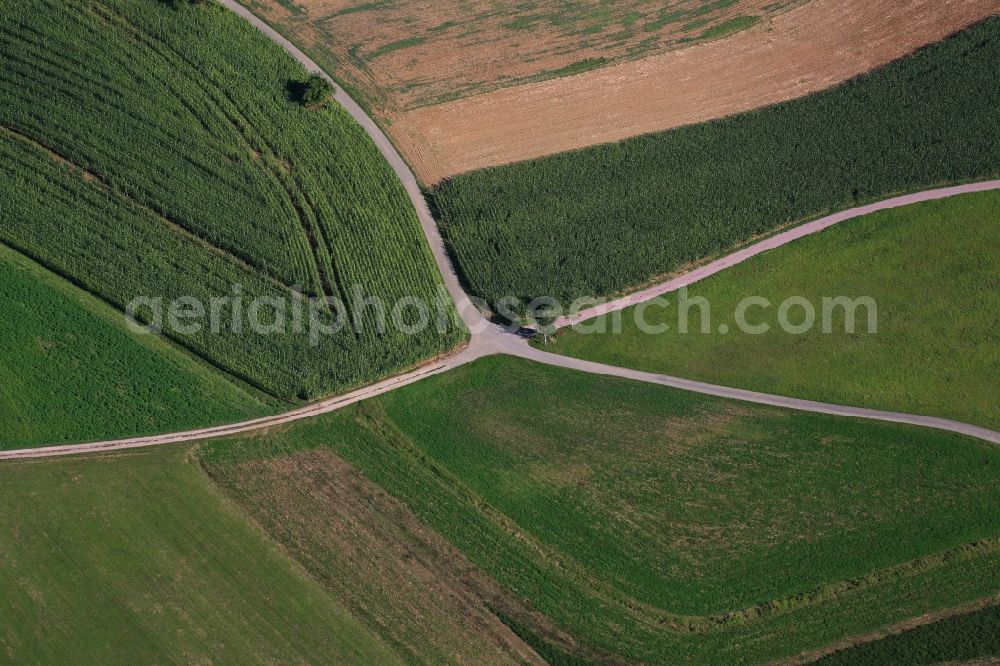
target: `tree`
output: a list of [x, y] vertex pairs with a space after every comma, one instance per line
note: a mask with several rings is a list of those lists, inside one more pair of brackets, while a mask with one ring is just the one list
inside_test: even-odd
[[329, 102], [333, 96], [334, 92], [333, 86], [323, 77], [317, 74], [313, 74], [309, 78], [303, 85], [301, 96], [301, 103], [308, 108], [318, 108], [323, 106]]

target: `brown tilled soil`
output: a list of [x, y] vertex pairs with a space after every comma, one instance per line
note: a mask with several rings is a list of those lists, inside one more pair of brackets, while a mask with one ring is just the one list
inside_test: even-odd
[[[566, 68], [584, 68], [635, 59], [710, 38], [720, 25], [743, 25], [752, 17], [770, 17], [806, 0], [575, 0], [571, 2], [497, 2], [493, 0], [394, 0], [390, 2], [366, 0], [242, 0], [271, 23], [302, 44], [323, 67], [329, 65], [339, 78], [358, 91], [379, 111], [400, 111], [485, 92], [531, 80], [550, 78]], [[738, 24], [726, 23], [738, 17], [745, 17]]]
[[815, 0], [726, 38], [571, 76], [510, 87], [456, 101], [392, 113], [389, 132], [422, 181], [429, 184], [458, 173], [617, 140], [733, 114], [822, 90], [910, 53], [1000, 11], [1000, 0]]
[[338, 456], [324, 449], [277, 458], [208, 466], [209, 473], [253, 520], [357, 617], [371, 627], [409, 662], [462, 664], [545, 663], [493, 613], [495, 608], [531, 626], [537, 633], [568, 645], [573, 640], [547, 625], [546, 619], [524, 608], [438, 534], [421, 522], [411, 511]]

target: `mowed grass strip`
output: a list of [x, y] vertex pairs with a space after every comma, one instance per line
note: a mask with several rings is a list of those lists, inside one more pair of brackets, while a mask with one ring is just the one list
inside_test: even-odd
[[279, 552], [224, 499], [189, 457], [189, 449], [175, 447], [113, 455], [9, 462], [0, 465], [0, 498], [5, 509], [0, 516], [0, 604], [4, 620], [0, 628], [0, 653], [12, 663], [399, 663], [390, 650], [362, 627], [292, 561]]
[[424, 381], [334, 415], [304, 422], [280, 433], [205, 445], [202, 459], [211, 469], [328, 447], [392, 495], [465, 554], [474, 565], [575, 637], [582, 654], [615, 654], [646, 662], [770, 660], [813, 649], [935, 609], [952, 607], [1000, 590], [997, 449], [982, 442], [929, 430], [761, 408], [643, 384], [581, 374], [497, 356]]
[[246, 386], [239, 385], [158, 336], [130, 333], [122, 314], [0, 244], [0, 338], [5, 342], [0, 348], [0, 448], [10, 448], [103, 439], [178, 430], [248, 419], [276, 411], [274, 401]]
[[863, 202], [952, 182], [987, 178], [1000, 173], [1000, 87], [992, 85], [1000, 52], [1000, 18], [993, 18], [947, 40], [829, 91], [729, 118], [527, 162], [458, 175], [428, 192], [441, 222], [442, 229], [471, 292], [486, 299], [552, 297], [562, 301], [617, 293], [729, 249], [759, 234]]
[[[620, 313], [621, 333], [616, 333], [613, 319], [595, 320], [555, 338], [544, 348], [571, 356], [767, 392], [838, 403], [945, 417], [995, 428], [1000, 427], [997, 397], [1000, 372], [1000, 336], [995, 325], [1000, 299], [1000, 192], [984, 192], [885, 211], [848, 221], [752, 259], [689, 287], [686, 295], [691, 306], [683, 316], [679, 293], [666, 294], [667, 306], [638, 306]], [[816, 324], [805, 333], [793, 334], [781, 328], [777, 314], [780, 304], [790, 297], [805, 298], [816, 314]], [[823, 331], [823, 297], [872, 298], [876, 305], [874, 320], [865, 306], [856, 308], [854, 334], [848, 333], [846, 311], [839, 307], [829, 311], [829, 334]], [[763, 297], [772, 305], [747, 309], [746, 320], [753, 325], [766, 324], [771, 329], [758, 335], [742, 331], [735, 321], [736, 306], [746, 297]], [[707, 301], [711, 320], [707, 332], [701, 332], [703, 310], [690, 299]], [[788, 321], [798, 326], [807, 317], [801, 305], [789, 310]], [[683, 319], [688, 333], [678, 332]]]
[[[339, 105], [308, 110], [292, 98], [288, 85], [306, 75], [300, 66], [246, 22], [214, 3], [181, 3], [177, 9], [153, 0], [47, 0], [12, 7], [0, 17], [0, 49], [6, 65], [0, 75], [0, 204], [0, 239], [121, 309], [136, 296], [195, 297], [207, 308], [211, 298], [233, 296], [233, 285], [241, 286], [244, 302], [260, 297], [288, 304], [296, 293], [350, 300], [355, 287], [391, 305], [408, 296], [431, 302], [442, 283], [406, 193], [368, 136]], [[214, 365], [284, 400], [308, 399], [369, 381], [450, 349], [463, 339], [464, 331], [429, 326], [413, 336], [379, 329], [370, 316], [356, 333], [349, 327], [313, 346], [305, 332], [279, 326], [281, 333], [254, 336], [220, 321], [221, 334], [166, 332]], [[273, 323], [272, 308], [264, 306], [263, 322]]]

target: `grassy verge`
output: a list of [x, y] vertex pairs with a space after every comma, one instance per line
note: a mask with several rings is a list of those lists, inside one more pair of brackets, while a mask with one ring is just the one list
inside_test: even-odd
[[95, 457], [8, 462], [0, 464], [0, 500], [5, 508], [0, 518], [0, 605], [4, 620], [0, 629], [0, 650], [8, 661], [19, 663], [397, 663], [393, 653], [363, 628], [293, 562], [281, 554], [226, 501], [180, 447]]
[[510, 296], [526, 301], [537, 296], [555, 297], [565, 303], [578, 297], [612, 294], [729, 248], [775, 228], [897, 193], [1000, 174], [1000, 90], [992, 85], [995, 63], [1000, 57], [1000, 18], [995, 18], [899, 61], [828, 91], [725, 119], [531, 161], [459, 175], [429, 192], [445, 235], [471, 291], [491, 301]]
[[[486, 359], [333, 415], [252, 439], [208, 444], [202, 458], [210, 468], [328, 448], [406, 505], [415, 516], [454, 545], [479, 569], [573, 636], [582, 655], [611, 653], [652, 662], [743, 660], [760, 661], [791, 655], [937, 608], [953, 606], [1000, 589], [996, 571], [1000, 517], [997, 512], [996, 449], [983, 443], [937, 432], [753, 407], [636, 383], [589, 376], [501, 357]], [[533, 634], [531, 618], [512, 617], [515, 624]]]
[[[214, 3], [170, 5], [152, 0], [48, 0], [9, 8], [0, 18], [0, 50], [5, 62], [0, 89], [0, 239], [121, 309], [136, 297], [193, 297], [208, 311], [212, 299], [230, 298], [240, 289], [242, 312], [225, 309], [220, 334], [168, 326], [164, 333], [214, 365], [283, 400], [307, 399], [366, 382], [445, 351], [461, 341], [465, 331], [429, 326], [416, 335], [404, 335], [391, 326], [381, 332], [373, 316], [361, 317], [359, 292], [392, 305], [405, 296], [436, 304], [441, 280], [404, 189], [365, 132], [337, 105], [309, 110], [294, 99], [295, 84], [306, 74], [286, 53], [237, 16]], [[275, 325], [279, 332], [250, 335], [252, 316], [266, 329], [278, 320], [290, 321], [299, 294], [337, 300], [319, 313], [327, 326], [338, 316], [361, 326], [347, 325], [313, 345], [305, 326]]]
[[0, 349], [0, 410], [5, 416], [0, 422], [0, 449], [103, 439], [177, 430], [248, 419], [275, 411], [275, 402], [249, 388], [237, 384], [155, 335], [137, 335], [128, 330], [123, 315], [7, 248], [0, 246], [0, 338], [6, 342]]
[[[1000, 241], [1000, 192], [985, 192], [885, 211], [846, 222], [740, 264], [688, 288], [688, 299], [704, 298], [710, 309], [710, 327], [702, 334], [702, 307], [692, 306], [684, 316], [679, 294], [667, 294], [668, 307], [631, 308], [621, 313], [621, 333], [616, 333], [613, 319], [604, 320], [606, 332], [587, 333], [602, 322], [590, 322], [579, 332], [569, 331], [547, 344], [547, 350], [572, 356], [768, 392], [846, 404], [947, 417], [990, 427], [1000, 427], [995, 381], [1000, 372], [1000, 340], [995, 325], [995, 314], [1000, 308], [1000, 256], [994, 251]], [[789, 296], [804, 297], [817, 313], [816, 325], [803, 334], [790, 334], [781, 328], [777, 314], [780, 304]], [[823, 333], [823, 297], [871, 297], [876, 305], [875, 329], [869, 329], [868, 309], [857, 309], [854, 334], [846, 333], [845, 309], [836, 308], [828, 318], [831, 332]], [[763, 335], [744, 332], [734, 321], [738, 303], [750, 296], [767, 298], [771, 307], [755, 306], [746, 313], [747, 322], [771, 326]], [[805, 320], [802, 307], [796, 307], [788, 318], [797, 325]], [[670, 328], [652, 333], [638, 323]], [[688, 324], [687, 334], [678, 332], [682, 321]]]

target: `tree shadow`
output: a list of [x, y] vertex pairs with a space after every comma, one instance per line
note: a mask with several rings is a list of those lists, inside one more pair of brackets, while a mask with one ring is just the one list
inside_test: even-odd
[[155, 0], [160, 4], [175, 9], [180, 9], [183, 7], [191, 5], [198, 5], [205, 4], [207, 0]]
[[290, 80], [285, 84], [285, 91], [287, 99], [292, 102], [302, 104], [307, 87], [306, 81]]

